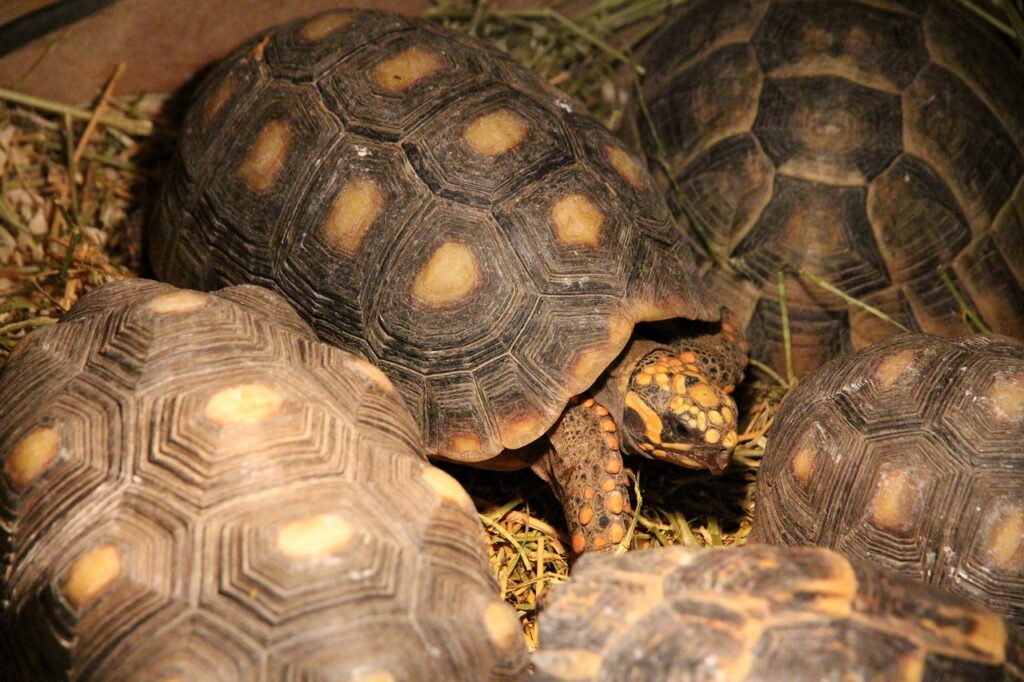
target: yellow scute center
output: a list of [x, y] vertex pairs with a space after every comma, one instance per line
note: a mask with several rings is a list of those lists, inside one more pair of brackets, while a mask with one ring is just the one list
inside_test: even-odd
[[443, 307], [457, 303], [468, 297], [479, 285], [481, 277], [475, 256], [469, 247], [461, 243], [449, 242], [439, 246], [417, 275], [413, 285], [413, 296], [420, 302], [430, 307]]
[[325, 558], [348, 546], [352, 538], [353, 532], [351, 526], [337, 514], [321, 514], [290, 522], [282, 526], [277, 533], [276, 545], [281, 552], [290, 558], [307, 560]]
[[992, 409], [996, 416], [1002, 420], [1014, 422], [1021, 421], [1024, 416], [1024, 373], [1011, 376], [998, 377], [989, 391], [988, 396]]
[[507, 603], [501, 602], [490, 602], [484, 611], [483, 616], [485, 628], [488, 636], [491, 641], [500, 651], [507, 652], [514, 650], [519, 639], [522, 626]]
[[93, 549], [78, 558], [69, 570], [64, 585], [65, 595], [74, 606], [79, 607], [86, 605], [97, 597], [121, 574], [121, 558], [116, 546], [110, 544]]
[[586, 195], [574, 193], [563, 197], [556, 202], [551, 210], [551, 218], [557, 239], [563, 244], [569, 246], [579, 246], [596, 247], [600, 245], [600, 238], [604, 217], [600, 210]]
[[527, 134], [527, 127], [525, 123], [519, 116], [507, 109], [502, 109], [482, 116], [471, 123], [464, 131], [463, 138], [476, 154], [492, 157], [497, 157], [517, 147], [525, 138]]
[[277, 413], [282, 407], [283, 399], [279, 393], [270, 387], [263, 384], [252, 383], [232, 386], [215, 393], [206, 403], [205, 414], [208, 419], [221, 425], [227, 425], [256, 422]]
[[26, 486], [38, 478], [51, 464], [59, 452], [60, 440], [59, 432], [50, 427], [40, 427], [35, 429], [23, 438], [8, 455], [4, 464], [4, 472], [10, 482], [19, 487]]
[[373, 69], [373, 77], [381, 87], [388, 91], [398, 93], [406, 91], [421, 81], [442, 70], [445, 66], [444, 58], [436, 52], [417, 46], [412, 46], [377, 64]]
[[261, 193], [267, 191], [275, 182], [284, 164], [292, 144], [294, 134], [289, 123], [283, 119], [267, 122], [261, 130], [238, 171], [238, 176], [245, 185], [255, 192]]
[[304, 24], [298, 35], [306, 42], [316, 42], [339, 30], [346, 28], [354, 21], [355, 15], [350, 12], [332, 12], [318, 16]]
[[384, 198], [377, 184], [370, 179], [354, 178], [345, 184], [335, 200], [331, 210], [321, 228], [320, 236], [328, 246], [349, 256], [354, 256], [360, 247], [366, 234], [377, 218], [381, 210]]
[[192, 312], [204, 306], [208, 300], [208, 296], [201, 292], [185, 290], [171, 292], [157, 296], [150, 300], [146, 308], [158, 314]]

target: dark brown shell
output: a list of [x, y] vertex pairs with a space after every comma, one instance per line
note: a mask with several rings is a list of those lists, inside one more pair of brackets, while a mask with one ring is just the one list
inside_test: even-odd
[[824, 549], [756, 546], [724, 549], [674, 547], [637, 551], [622, 556], [588, 554], [577, 563], [567, 583], [554, 587], [539, 615], [540, 648], [533, 658], [537, 681], [649, 680], [711, 682], [874, 680], [913, 682], [937, 680], [1021, 680], [1024, 649], [1019, 636], [991, 611], [931, 586], [923, 585]]
[[711, 319], [719, 314], [696, 277], [694, 262], [650, 176], [616, 139], [566, 97], [502, 54], [430, 23], [383, 13], [350, 11], [323, 15], [283, 26], [228, 58], [206, 81], [188, 117], [175, 170], [166, 188], [154, 226], [152, 262], [161, 279], [202, 289], [240, 282], [265, 284], [285, 296], [325, 340], [367, 356], [394, 380], [421, 427], [430, 452], [469, 461], [491, 458], [505, 448], [523, 447], [547, 431], [572, 395], [587, 389], [623, 348], [636, 321], [680, 317]]
[[0, 679], [190, 680], [353, 679], [376, 671], [384, 679], [515, 679], [526, 672], [525, 644], [514, 611], [498, 598], [478, 520], [470, 498], [453, 479], [425, 462], [414, 425], [386, 376], [366, 361], [321, 343], [279, 296], [254, 286], [235, 287], [207, 294], [139, 280], [109, 284], [84, 297], [60, 323], [34, 333], [19, 344], [0, 373], [0, 548]]
[[[1024, 67], [987, 25], [954, 2], [943, 0], [705, 0], [687, 5], [652, 39], [644, 60], [650, 70], [644, 91], [657, 134], [666, 147], [673, 180], [660, 176], [674, 213], [687, 215], [704, 228], [717, 252], [731, 261], [730, 268], [710, 267], [706, 280], [745, 322], [753, 356], [781, 370], [785, 365], [778, 273], [804, 269], [891, 316], [912, 331], [952, 336], [969, 332], [958, 297], [962, 297], [995, 332], [1024, 339], [1024, 90]], [[864, 346], [898, 332], [899, 328], [791, 273], [785, 292], [796, 372], [799, 376], [841, 353]], [[651, 144], [651, 129], [641, 125]]]
[[944, 587], [984, 604], [1024, 626], [1024, 344], [1004, 337], [978, 336], [954, 340], [922, 335], [900, 335], [828, 364], [810, 375], [786, 396], [775, 420], [759, 473], [753, 540], [775, 544], [811, 544], [834, 548], [854, 557], [862, 557], [909, 576]]

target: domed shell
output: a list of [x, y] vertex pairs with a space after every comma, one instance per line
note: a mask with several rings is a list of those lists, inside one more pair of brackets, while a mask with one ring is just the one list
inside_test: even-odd
[[396, 384], [421, 427], [429, 453], [474, 462], [530, 443], [547, 432], [571, 397], [589, 387], [625, 345], [635, 322], [676, 317], [714, 319], [719, 314], [697, 279], [690, 244], [684, 242], [643, 164], [569, 99], [505, 55], [427, 22], [384, 13], [346, 11], [324, 14], [278, 28], [229, 57], [209, 76], [188, 116], [176, 163], [153, 224], [153, 266], [161, 279], [201, 289], [242, 282], [264, 284], [286, 297], [324, 340], [359, 353], [378, 365]]
[[326, 679], [515, 679], [525, 673], [526, 648], [514, 611], [498, 598], [474, 506], [458, 482], [426, 462], [413, 424], [387, 378], [368, 362], [321, 343], [279, 296], [253, 286], [234, 287], [209, 294], [136, 280], [109, 284], [82, 298], [61, 322], [32, 334], [19, 344], [0, 373], [0, 458], [0, 668], [3, 679], [205, 680]]
[[786, 396], [776, 417], [759, 472], [753, 542], [824, 545], [951, 590], [1005, 614], [1012, 621], [1024, 626], [1024, 344], [1004, 337], [979, 336], [953, 340], [923, 335], [900, 335], [826, 365], [810, 375]]
[[[652, 38], [643, 60], [649, 69], [644, 92], [658, 138], [665, 146], [672, 176], [658, 175], [674, 214], [691, 216], [705, 231], [727, 267], [707, 266], [706, 279], [745, 324], [753, 356], [781, 370], [786, 364], [779, 273], [787, 271], [785, 293], [796, 374], [803, 375], [835, 356], [900, 332], [899, 328], [796, 273], [803, 270], [884, 313], [912, 331], [956, 337], [974, 330], [964, 320], [964, 308], [972, 309], [994, 332], [1024, 338], [1024, 88], [1024, 68], [995, 31], [959, 3], [946, 0], [748, 0], [704, 0], [686, 5]], [[641, 124], [650, 146], [653, 130]]]
[[686, 680], [690, 682], [780, 680], [795, 682], [866, 679], [913, 682], [942, 679], [971, 680], [1019, 680], [1024, 651], [1020, 637], [995, 613], [934, 587], [923, 585], [820, 548], [776, 548], [755, 545], [738, 548], [657, 548], [620, 555], [587, 555], [579, 561], [567, 583], [554, 587], [539, 615], [540, 649], [534, 655], [535, 679], [543, 681], [652, 680]]

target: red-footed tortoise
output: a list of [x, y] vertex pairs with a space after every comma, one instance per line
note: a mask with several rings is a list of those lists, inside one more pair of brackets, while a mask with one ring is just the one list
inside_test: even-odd
[[[882, 310], [910, 330], [953, 337], [969, 332], [958, 296], [996, 332], [1024, 339], [1024, 68], [998, 35], [959, 3], [948, 0], [704, 0], [686, 5], [653, 37], [646, 52], [645, 98], [672, 177], [660, 172], [658, 182], [669, 194], [673, 213], [690, 215], [728, 266], [708, 266], [707, 281], [729, 304], [745, 327], [753, 356], [781, 370], [785, 354], [778, 272], [806, 270], [863, 302]], [[837, 355], [899, 332], [898, 328], [803, 277], [790, 274], [785, 289], [795, 368], [799, 376]], [[640, 124], [652, 144], [651, 128]]]
[[935, 587], [923, 585], [821, 548], [774, 548], [760, 545], [737, 548], [664, 548], [644, 550], [621, 556], [595, 555], [581, 558], [567, 582], [552, 589], [539, 614], [540, 649], [533, 655], [536, 681], [560, 681], [815, 682], [823, 680], [878, 680], [908, 682], [944, 680], [1024, 680], [1024, 641], [997, 614]]
[[824, 545], [951, 590], [984, 604], [1024, 626], [1024, 344], [1005, 337], [980, 336], [951, 339], [921, 335], [900, 335], [830, 363], [808, 376], [786, 396], [775, 419], [759, 473], [752, 542]]
[[415, 428], [390, 382], [368, 362], [322, 343], [280, 297], [259, 287], [239, 286], [209, 294], [138, 280], [109, 284], [82, 298], [60, 323], [36, 332], [20, 343], [0, 372], [0, 454], [3, 458], [0, 495], [0, 680], [282, 680], [517, 679], [526, 673], [526, 648], [515, 612], [499, 599], [472, 500], [453, 478], [426, 463]]
[[[674, 319], [717, 320], [720, 313], [697, 279], [693, 259], [649, 175], [614, 137], [563, 95], [501, 53], [434, 25], [385, 13], [343, 11], [286, 25], [234, 53], [207, 79], [186, 120], [177, 162], [153, 222], [152, 262], [161, 279], [202, 289], [240, 282], [261, 283], [284, 295], [326, 340], [371, 359], [394, 381], [420, 425], [430, 455], [499, 467], [530, 463], [562, 499], [576, 551], [614, 547], [624, 536], [631, 508], [619, 449], [694, 467], [722, 470], [736, 441], [736, 406], [727, 394], [741, 377], [744, 347], [727, 322], [682, 340], [665, 324], [658, 339], [630, 340], [636, 322]], [[594, 384], [610, 368], [606, 382]]]

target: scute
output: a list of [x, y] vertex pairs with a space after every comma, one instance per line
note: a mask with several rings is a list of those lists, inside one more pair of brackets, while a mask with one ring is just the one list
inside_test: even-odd
[[[534, 655], [535, 677], [544, 681], [617, 679], [760, 680], [880, 679], [925, 680], [937, 669], [956, 679], [1015, 679], [1014, 654], [1020, 639], [995, 613], [965, 600], [820, 548], [775, 548], [756, 545], [723, 549], [674, 547], [644, 550], [623, 556], [605, 555], [578, 564], [569, 580], [553, 590], [540, 617], [541, 646]], [[606, 594], [626, 594], [633, 597], [609, 603], [601, 598]]]
[[[0, 598], [0, 630], [4, 635], [4, 673], [12, 679], [160, 679], [175, 675], [199, 680], [266, 679], [271, 668], [327, 675], [347, 667], [426, 671], [441, 678], [467, 673], [475, 679], [516, 680], [526, 672], [526, 650], [518, 629], [493, 642], [476, 622], [487, 607], [504, 608], [490, 573], [475, 511], [454, 479], [434, 487], [414, 423], [380, 372], [356, 369], [364, 361], [321, 343], [278, 295], [248, 285], [207, 294], [136, 279], [100, 287], [55, 326], [28, 337], [0, 372], [0, 392], [18, 391], [22, 409], [0, 413], [0, 513]], [[68, 343], [81, 364], [69, 377], [60, 373], [60, 349]]]
[[[680, 317], [714, 320], [720, 313], [697, 274], [692, 241], [679, 233], [661, 195], [640, 162], [573, 101], [524, 68], [476, 40], [423, 21], [376, 12], [323, 13], [270, 31], [221, 66], [189, 116], [197, 122], [207, 105], [232, 124], [217, 137], [185, 145], [158, 207], [153, 239], [154, 270], [165, 280], [203, 288], [242, 282], [258, 283], [286, 296], [321, 338], [366, 356], [393, 380], [425, 434], [427, 452], [458, 460], [482, 460], [539, 438], [551, 427], [570, 396], [589, 387], [625, 345], [634, 322]], [[550, 298], [557, 308], [580, 308], [597, 340], [547, 318]], [[536, 346], [522, 339], [549, 327], [558, 329], [570, 354]], [[723, 78], [747, 77], [754, 56], [748, 49], [723, 66]], [[250, 95], [239, 78], [255, 78], [261, 96]], [[267, 138], [274, 144], [257, 145], [261, 131], [277, 120]]]
[[[1019, 402], [1016, 379], [1024, 376], [1024, 343], [993, 335], [986, 344], [921, 335], [900, 335], [831, 363], [807, 376], [782, 403], [763, 462], [757, 500], [758, 515], [750, 538], [775, 544], [815, 544], [836, 549], [854, 557], [865, 557], [887, 568], [983, 602], [1015, 623], [1024, 623], [1023, 572], [993, 569], [992, 564], [1018, 555], [1014, 544], [994, 538], [994, 515], [1008, 499], [1020, 499], [1024, 493], [1024, 420], [1007, 418], [1007, 409], [1014, 413]], [[816, 454], [808, 481], [793, 485], [794, 457], [809, 445]]]
[[[654, 121], [649, 125], [637, 117], [647, 150], [655, 149], [652, 131], [664, 146], [669, 169], [655, 173], [681, 229], [697, 240], [691, 217], [708, 233], [720, 259], [704, 258], [700, 264], [714, 292], [734, 304], [757, 358], [782, 371], [785, 367], [780, 331], [778, 275], [784, 271], [798, 376], [850, 348], [859, 348], [897, 333], [900, 327], [869, 316], [858, 306], [830, 293], [794, 272], [801, 268], [893, 318], [907, 329], [953, 336], [972, 331], [962, 312], [966, 305], [997, 333], [1021, 336], [1024, 326], [1024, 233], [1018, 228], [1024, 207], [1024, 101], [1018, 87], [1024, 72], [989, 26], [956, 3], [945, 0], [755, 0], [702, 0], [677, 10], [645, 47], [640, 60], [648, 69], [643, 88]], [[748, 49], [755, 55], [748, 69], [737, 66]], [[740, 98], [729, 85], [744, 81]], [[698, 123], [697, 111], [705, 111], [707, 122]]]

